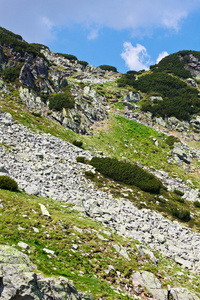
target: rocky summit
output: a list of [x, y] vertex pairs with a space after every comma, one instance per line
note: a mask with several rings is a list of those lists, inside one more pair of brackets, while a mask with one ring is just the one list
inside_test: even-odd
[[[200, 167], [200, 120], [199, 75], [200, 53], [196, 51], [181, 51], [165, 58], [157, 65], [152, 66], [150, 71], [119, 73], [111, 66], [94, 67], [70, 54], [53, 53], [44, 45], [27, 43], [19, 36], [1, 28], [0, 49], [0, 231], [0, 299], [10, 300], [33, 299], [97, 299], [102, 300], [119, 299], [186, 300], [200, 299], [200, 189], [199, 181]], [[93, 158], [102, 158], [101, 166], [93, 167]], [[116, 173], [122, 160], [124, 162], [121, 174]], [[108, 158], [116, 158], [108, 165]]]

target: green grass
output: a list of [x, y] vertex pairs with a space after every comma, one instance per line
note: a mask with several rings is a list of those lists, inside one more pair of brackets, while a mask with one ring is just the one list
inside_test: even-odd
[[[0, 190], [1, 200], [4, 208], [0, 208], [0, 243], [5, 244], [16, 245], [17, 249], [22, 250], [17, 245], [20, 240], [30, 245], [30, 249], [25, 251], [33, 263], [37, 265], [38, 269], [47, 275], [61, 276], [66, 276], [74, 281], [79, 291], [90, 291], [95, 299], [102, 297], [107, 300], [116, 299], [132, 299], [123, 293], [117, 294], [115, 291], [118, 285], [123, 289], [126, 284], [131, 285], [131, 281], [130, 276], [133, 270], [137, 271], [146, 270], [152, 272], [156, 275], [159, 271], [163, 277], [161, 280], [165, 287], [168, 283], [172, 286], [179, 284], [185, 285], [190, 289], [200, 292], [200, 288], [192, 288], [192, 284], [199, 279], [195, 276], [190, 280], [188, 271], [182, 270], [185, 277], [174, 283], [174, 275], [180, 268], [172, 261], [164, 259], [159, 253], [154, 253], [159, 260], [158, 265], [149, 260], [149, 256], [141, 257], [136, 246], [139, 243], [129, 239], [124, 239], [112, 233], [111, 237], [103, 232], [105, 229], [111, 231], [99, 223], [73, 210], [73, 206], [69, 204], [65, 206], [63, 203], [57, 202], [47, 198], [40, 198], [28, 195], [23, 192], [12, 192], [4, 190]], [[131, 261], [128, 261], [114, 251], [113, 244], [119, 244], [126, 247]], [[39, 203], [45, 204], [51, 216], [51, 220], [45, 217], [41, 214]], [[46, 254], [43, 250], [43, 247], [55, 251], [55, 256]], [[115, 270], [108, 275], [105, 271], [108, 269], [108, 265], [114, 266]], [[102, 235], [108, 241], [103, 241], [97, 237], [97, 233]], [[75, 226], [84, 231], [80, 233], [73, 227]], [[122, 275], [119, 280], [116, 271], [119, 271]], [[79, 246], [76, 251], [73, 247], [74, 243]], [[39, 229], [39, 233], [34, 232], [33, 227]]]
[[[132, 162], [136, 161], [141, 163], [147, 166], [152, 166], [156, 168], [161, 168], [167, 165], [167, 156], [168, 148], [164, 141], [165, 135], [145, 126], [134, 121], [129, 120], [124, 117], [118, 115], [114, 116], [115, 115], [111, 116], [109, 126], [101, 130], [97, 131], [94, 135], [90, 137], [86, 136], [80, 137], [84, 142], [89, 145], [95, 145], [95, 148], [100, 151], [103, 151], [106, 155], [120, 159], [125, 159]], [[159, 143], [159, 147], [156, 146], [152, 138], [156, 138]]]

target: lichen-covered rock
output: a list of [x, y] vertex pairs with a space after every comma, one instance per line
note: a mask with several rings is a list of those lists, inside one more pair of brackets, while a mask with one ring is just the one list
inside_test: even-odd
[[168, 298], [168, 291], [165, 289], [163, 289], [161, 283], [158, 279], [154, 274], [147, 271], [143, 271], [143, 272], [140, 273], [140, 272], [133, 273], [132, 277], [132, 281], [134, 286], [138, 286], [140, 285], [145, 287], [156, 299], [163, 300], [167, 300]]
[[182, 121], [182, 122], [175, 117], [171, 116], [173, 117], [168, 118], [168, 123], [172, 129], [174, 129], [180, 132], [185, 131], [183, 130], [188, 130], [189, 128], [189, 123], [187, 122]]
[[140, 94], [140, 93], [129, 92], [128, 94], [124, 96], [124, 101], [127, 102], [132, 102], [136, 103], [140, 101], [142, 98]]
[[92, 300], [92, 296], [89, 294], [85, 295], [78, 292], [73, 282], [63, 277], [56, 278], [50, 277], [44, 277], [43, 275], [34, 273], [35, 267], [26, 255], [20, 252], [14, 248], [9, 246], [4, 245], [0, 245], [0, 300], [18, 300], [16, 299], [24, 300], [66, 300], [72, 299], [75, 300], [79, 300], [83, 299]]
[[173, 289], [169, 289], [171, 290], [169, 291], [172, 298], [172, 300], [197, 300], [200, 298], [198, 297], [197, 296], [197, 295], [190, 291], [189, 291], [185, 288], [171, 288]]
[[37, 74], [39, 76], [47, 79], [48, 77], [48, 68], [46, 64], [45, 63], [44, 58], [40, 57], [37, 57], [36, 63], [35, 63], [33, 67]]

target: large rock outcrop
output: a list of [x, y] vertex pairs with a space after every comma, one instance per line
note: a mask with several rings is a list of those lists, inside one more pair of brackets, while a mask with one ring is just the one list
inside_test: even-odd
[[56, 278], [52, 277], [45, 277], [40, 274], [35, 272], [35, 267], [26, 255], [20, 252], [14, 248], [6, 245], [0, 245], [0, 300], [38, 300], [42, 299], [49, 300], [79, 300], [83, 299], [88, 300], [92, 300], [92, 296], [89, 294], [85, 295], [78, 292], [73, 282], [63, 277]]

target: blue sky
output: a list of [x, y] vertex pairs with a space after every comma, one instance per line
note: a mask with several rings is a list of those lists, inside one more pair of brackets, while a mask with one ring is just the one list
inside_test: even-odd
[[166, 55], [182, 50], [195, 50], [200, 51], [200, 0], [86, 0], [37, 0], [33, 1], [25, 0], [0, 0], [1, 10], [0, 26], [4, 27], [16, 33], [21, 34], [26, 41], [31, 42], [43, 43], [49, 47], [51, 51], [76, 55], [79, 60], [84, 60], [96, 67], [103, 64], [115, 66], [119, 72], [125, 73], [129, 70], [133, 70], [148, 69], [149, 65], [154, 64], [160, 59]]

